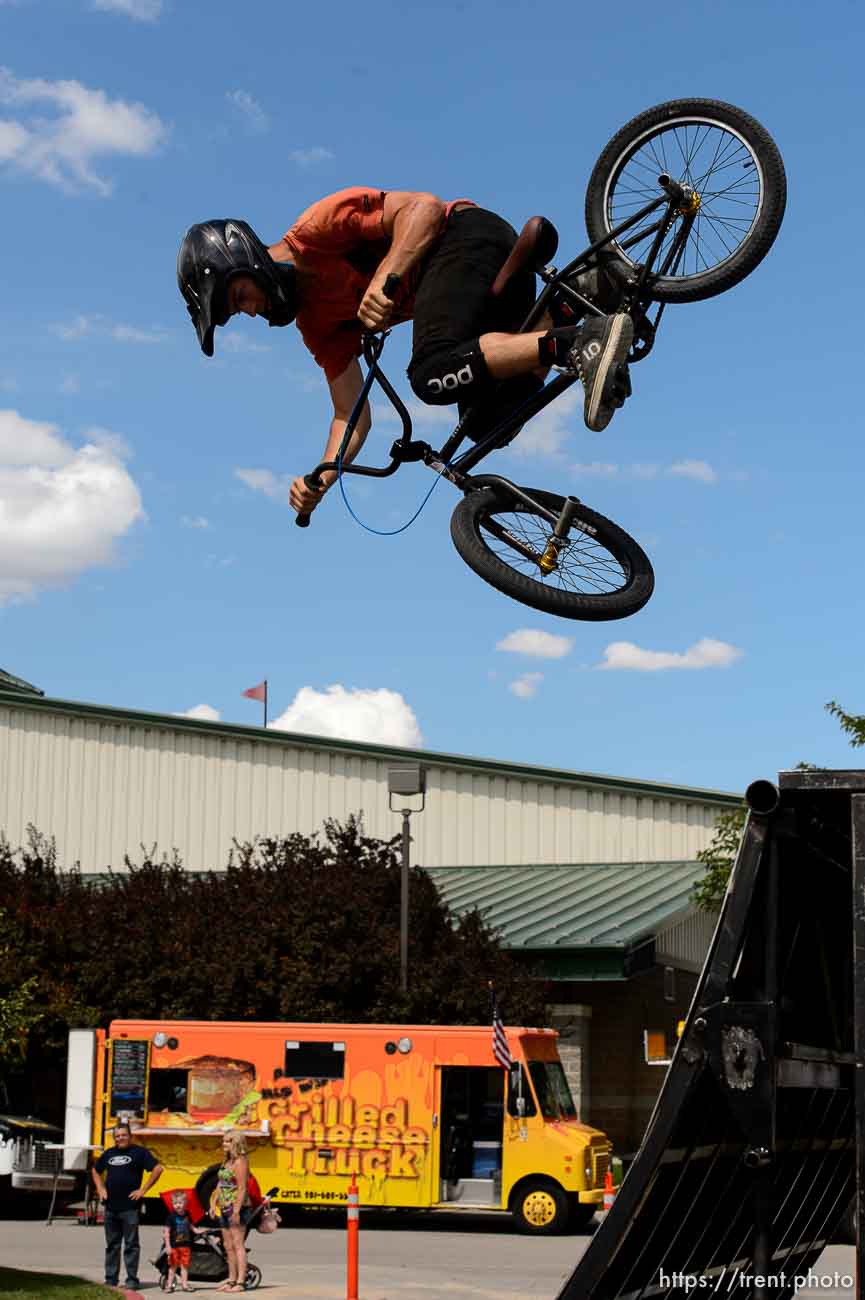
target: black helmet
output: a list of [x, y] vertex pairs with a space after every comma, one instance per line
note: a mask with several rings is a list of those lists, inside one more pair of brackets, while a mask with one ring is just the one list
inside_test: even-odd
[[261, 312], [272, 326], [282, 326], [292, 322], [296, 313], [296, 275], [293, 263], [276, 263], [250, 226], [244, 220], [220, 219], [191, 226], [184, 237], [178, 254], [177, 267], [178, 284], [197, 332], [202, 351], [208, 356], [214, 355], [214, 328], [228, 322], [227, 289], [230, 280], [238, 273], [252, 276], [268, 296], [268, 308]]

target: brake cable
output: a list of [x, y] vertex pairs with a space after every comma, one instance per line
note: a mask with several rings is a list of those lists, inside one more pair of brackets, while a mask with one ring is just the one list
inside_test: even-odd
[[390, 530], [383, 530], [377, 529], [365, 523], [355, 512], [349, 500], [344, 486], [343, 461], [343, 450], [341, 446], [337, 459], [337, 469], [338, 481], [342, 498], [348, 512], [354, 521], [366, 531], [377, 536], [393, 536], [407, 530], [419, 516], [425, 507], [446, 469], [450, 468], [449, 464], [443, 464], [441, 469], [437, 473], [436, 478], [415, 512], [407, 522], [400, 527]]

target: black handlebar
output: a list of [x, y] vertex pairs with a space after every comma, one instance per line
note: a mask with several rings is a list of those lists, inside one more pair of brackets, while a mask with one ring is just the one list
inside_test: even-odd
[[[363, 345], [364, 355], [368, 365], [372, 366], [380, 353], [386, 334], [378, 340], [378, 347], [375, 351], [375, 341], [372, 335], [363, 334]], [[401, 276], [391, 272], [386, 278], [382, 290], [385, 296], [392, 300], [396, 295], [401, 283]], [[320, 482], [315, 472], [304, 476], [304, 482], [307, 487], [314, 489], [320, 486]], [[295, 522], [297, 527], [308, 528], [310, 521], [310, 513], [298, 513]]]
[[[298, 513], [295, 522], [297, 527], [305, 528], [309, 526], [311, 516], [310, 513]], [[304, 476], [304, 482], [308, 488], [315, 489], [321, 485], [314, 474], [308, 474]]]

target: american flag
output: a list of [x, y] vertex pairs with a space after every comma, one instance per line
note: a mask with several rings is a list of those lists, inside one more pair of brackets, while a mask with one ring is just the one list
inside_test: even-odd
[[505, 1030], [500, 1015], [495, 994], [491, 989], [492, 1011], [493, 1020], [492, 1027], [492, 1048], [495, 1059], [504, 1069], [509, 1069], [512, 1063], [512, 1059], [508, 1044]]

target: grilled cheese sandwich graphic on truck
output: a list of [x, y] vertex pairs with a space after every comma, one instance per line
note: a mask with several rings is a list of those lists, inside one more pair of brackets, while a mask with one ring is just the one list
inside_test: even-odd
[[199, 1196], [206, 1204], [225, 1129], [238, 1129], [248, 1138], [251, 1167], [262, 1185], [277, 1186], [277, 1203], [324, 1206], [345, 1203], [352, 1175], [357, 1177], [362, 1205], [411, 1208], [467, 1207], [508, 1210], [523, 1231], [548, 1234], [587, 1221], [601, 1205], [611, 1149], [605, 1134], [580, 1123], [557, 1050], [555, 1030], [518, 1027], [505, 1030], [513, 1065], [507, 1070], [494, 1060], [490, 1027], [115, 1020], [108, 1029], [71, 1031], [65, 1144], [83, 1168], [87, 1153], [109, 1144], [111, 1123], [122, 1116], [165, 1168], [159, 1192], [197, 1180]]

